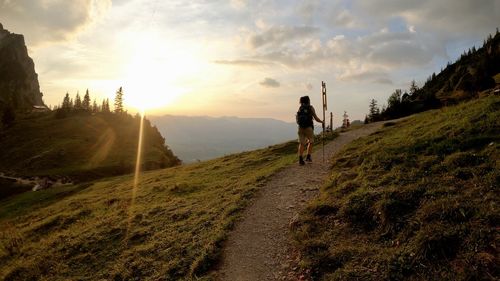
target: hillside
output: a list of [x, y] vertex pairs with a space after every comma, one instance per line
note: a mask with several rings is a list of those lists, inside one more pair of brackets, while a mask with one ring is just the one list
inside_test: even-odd
[[497, 29], [495, 36], [491, 35], [486, 39], [481, 47], [477, 49], [474, 47], [463, 53], [459, 59], [453, 63], [448, 63], [448, 65], [437, 74], [433, 73], [427, 80], [424, 85], [420, 88], [415, 84], [411, 85], [408, 92], [398, 89], [390, 96], [387, 102], [387, 108], [383, 108], [379, 116], [373, 116], [371, 112], [369, 118], [372, 121], [393, 119], [431, 109], [439, 108], [443, 106], [452, 105], [486, 95], [492, 92], [496, 89], [500, 89], [500, 34]]
[[451, 107], [426, 112], [397, 123], [388, 123], [383, 130], [365, 138], [355, 141], [334, 157], [330, 180], [322, 187], [320, 197], [311, 203], [298, 222], [294, 232], [295, 243], [301, 252], [303, 269], [310, 269], [314, 280], [495, 280], [499, 277], [498, 256], [498, 234], [499, 220], [498, 213], [500, 177], [499, 155], [500, 143], [500, 96], [489, 96]]
[[[262, 185], [266, 178], [281, 168], [295, 162], [296, 142], [291, 142], [264, 149], [232, 155], [206, 162], [147, 172], [141, 175], [137, 190], [133, 190], [133, 175], [105, 179], [80, 185], [66, 185], [36, 192], [25, 193], [0, 202], [0, 280], [29, 280], [35, 278], [54, 280], [176, 280], [202, 274], [212, 267], [220, 252], [221, 243], [248, 200]], [[130, 198], [136, 193], [135, 199]]]
[[[73, 179], [86, 180], [99, 177], [122, 174], [131, 172], [135, 166], [140, 119], [129, 115], [119, 115], [108, 113], [89, 113], [83, 112], [69, 115], [65, 118], [56, 118], [56, 112], [34, 114], [19, 115], [18, 120], [10, 127], [0, 132], [0, 172], [23, 176], [51, 176], [56, 177], [67, 176]], [[146, 120], [145, 124], [143, 168], [148, 169], [168, 167], [179, 164], [179, 161], [168, 148], [159, 132]]]
[[[423, 113], [397, 123], [388, 122], [383, 130], [354, 142], [335, 156], [331, 179], [322, 188], [320, 198], [312, 202], [294, 225], [294, 237], [300, 250], [303, 269], [311, 269], [314, 279], [331, 280], [471, 280], [498, 276], [496, 237], [499, 171], [498, 156], [500, 97], [490, 96], [454, 107]], [[264, 186], [276, 172], [296, 161], [296, 142], [291, 142], [258, 150], [232, 155], [205, 162], [146, 172], [140, 176], [137, 189], [133, 189], [133, 175], [128, 175], [75, 185], [70, 184], [36, 192], [28, 192], [0, 201], [0, 280], [28, 280], [34, 278], [53, 280], [93, 280], [98, 279], [131, 280], [161, 279], [172, 280], [196, 278], [211, 279], [206, 273], [215, 266], [220, 257], [222, 244], [251, 197]]]
[[294, 124], [268, 118], [209, 117], [198, 116], [200, 117], [164, 115], [158, 117], [154, 116], [150, 117], [151, 121], [158, 129], [166, 139], [166, 141], [179, 158], [186, 162], [193, 162], [199, 160], [206, 160], [234, 153], [256, 149], [290, 140], [296, 138], [296, 134], [297, 126]]

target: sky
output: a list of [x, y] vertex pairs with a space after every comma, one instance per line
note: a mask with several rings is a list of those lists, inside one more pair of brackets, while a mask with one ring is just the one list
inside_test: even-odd
[[117, 89], [123, 87], [125, 104], [132, 113], [143, 107], [148, 114], [161, 115], [268, 117], [294, 122], [300, 96], [309, 95], [314, 106], [321, 112], [321, 80], [326, 82], [329, 112], [334, 113], [334, 123], [338, 125], [345, 110], [352, 120], [363, 119], [368, 110], [369, 101], [374, 97], [381, 106], [395, 89], [407, 89], [412, 79], [422, 86], [426, 78], [460, 56], [463, 51], [474, 46], [479, 47], [487, 36], [500, 26], [500, 0], [372, 0], [368, 1], [320, 0], [301, 1], [289, 0], [193, 0], [189, 1], [171, 0], [0, 0], [0, 23], [11, 32], [24, 35], [30, 55], [34, 60], [45, 102], [49, 105], [59, 104], [67, 91], [73, 96], [88, 89], [94, 99], [113, 98]]

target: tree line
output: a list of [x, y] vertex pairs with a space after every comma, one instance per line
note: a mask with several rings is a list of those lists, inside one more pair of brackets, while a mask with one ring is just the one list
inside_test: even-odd
[[[78, 92], [76, 94], [74, 98], [70, 97], [69, 93], [66, 93], [61, 103], [53, 108], [56, 112], [56, 117], [61, 118], [66, 116], [70, 113], [77, 113], [81, 112], [94, 113], [111, 113], [110, 103], [108, 98], [102, 100], [99, 104], [95, 98], [94, 98], [92, 103], [90, 96], [88, 88], [84, 94], [83, 99]], [[126, 113], [123, 106], [123, 90], [121, 86], [116, 92], [114, 101], [114, 105], [113, 112], [119, 114]]]

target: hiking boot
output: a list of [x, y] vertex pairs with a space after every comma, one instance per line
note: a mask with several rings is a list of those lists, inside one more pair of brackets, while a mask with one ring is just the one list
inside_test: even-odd
[[302, 156], [299, 156], [299, 165], [305, 165], [305, 163]]
[[310, 162], [312, 162], [312, 159], [310, 154], [307, 154], [305, 161]]

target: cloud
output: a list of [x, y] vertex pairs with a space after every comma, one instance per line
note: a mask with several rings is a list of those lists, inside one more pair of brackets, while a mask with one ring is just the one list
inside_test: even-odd
[[316, 12], [320, 5], [321, 4], [319, 0], [311, 0], [307, 1], [304, 1], [298, 5], [297, 9], [297, 13], [307, 22], [310, 23], [312, 22]]
[[0, 1], [0, 16], [5, 29], [10, 29], [11, 32], [24, 34], [27, 41], [33, 46], [49, 42], [65, 41], [71, 38], [105, 12], [111, 5], [111, 0], [76, 0], [72, 1], [60, 0], [45, 1], [33, 0], [19, 0], [15, 1]]
[[311, 91], [313, 89], [313, 85], [312, 84], [308, 82], [308, 83], [305, 84], [305, 87], [306, 91]]
[[375, 83], [384, 84], [392, 84], [392, 81], [384, 70], [370, 67], [364, 67], [360, 69], [348, 69], [344, 72], [338, 76], [338, 79], [344, 81], [352, 81], [356, 82], [363, 81], [370, 81]]
[[272, 65], [275, 63], [264, 61], [253, 60], [243, 59], [239, 59], [237, 60], [216, 60], [213, 62], [217, 64], [228, 65], [248, 66], [267, 66]]
[[249, 36], [248, 41], [251, 47], [255, 49], [265, 46], [277, 47], [285, 43], [301, 38], [309, 37], [319, 32], [318, 28], [310, 26], [274, 26], [260, 33], [254, 33]]
[[355, 28], [360, 26], [360, 24], [355, 17], [349, 10], [345, 9], [333, 17], [333, 22], [336, 26], [340, 26], [348, 28]]
[[393, 84], [392, 80], [388, 78], [380, 77], [381, 78], [377, 78], [372, 81], [379, 84], [384, 84], [391, 85]]
[[269, 88], [276, 88], [280, 87], [280, 83], [276, 80], [268, 77], [267, 76], [264, 80], [259, 83], [261, 86]]
[[245, 0], [230, 0], [230, 4], [234, 9], [239, 10], [244, 9], [247, 5], [247, 1]]
[[405, 19], [409, 25], [419, 27], [435, 33], [440, 33], [446, 36], [468, 34], [476, 32], [485, 33], [494, 32], [491, 30], [498, 26], [498, 18], [500, 18], [500, 1], [452, 0], [447, 0], [435, 1], [431, 0], [413, 1], [385, 0], [374, 0], [370, 1], [355, 1], [352, 8], [360, 12], [360, 17], [370, 17], [372, 22], [377, 22], [381, 25], [385, 25], [385, 22], [392, 17], [401, 17]]

